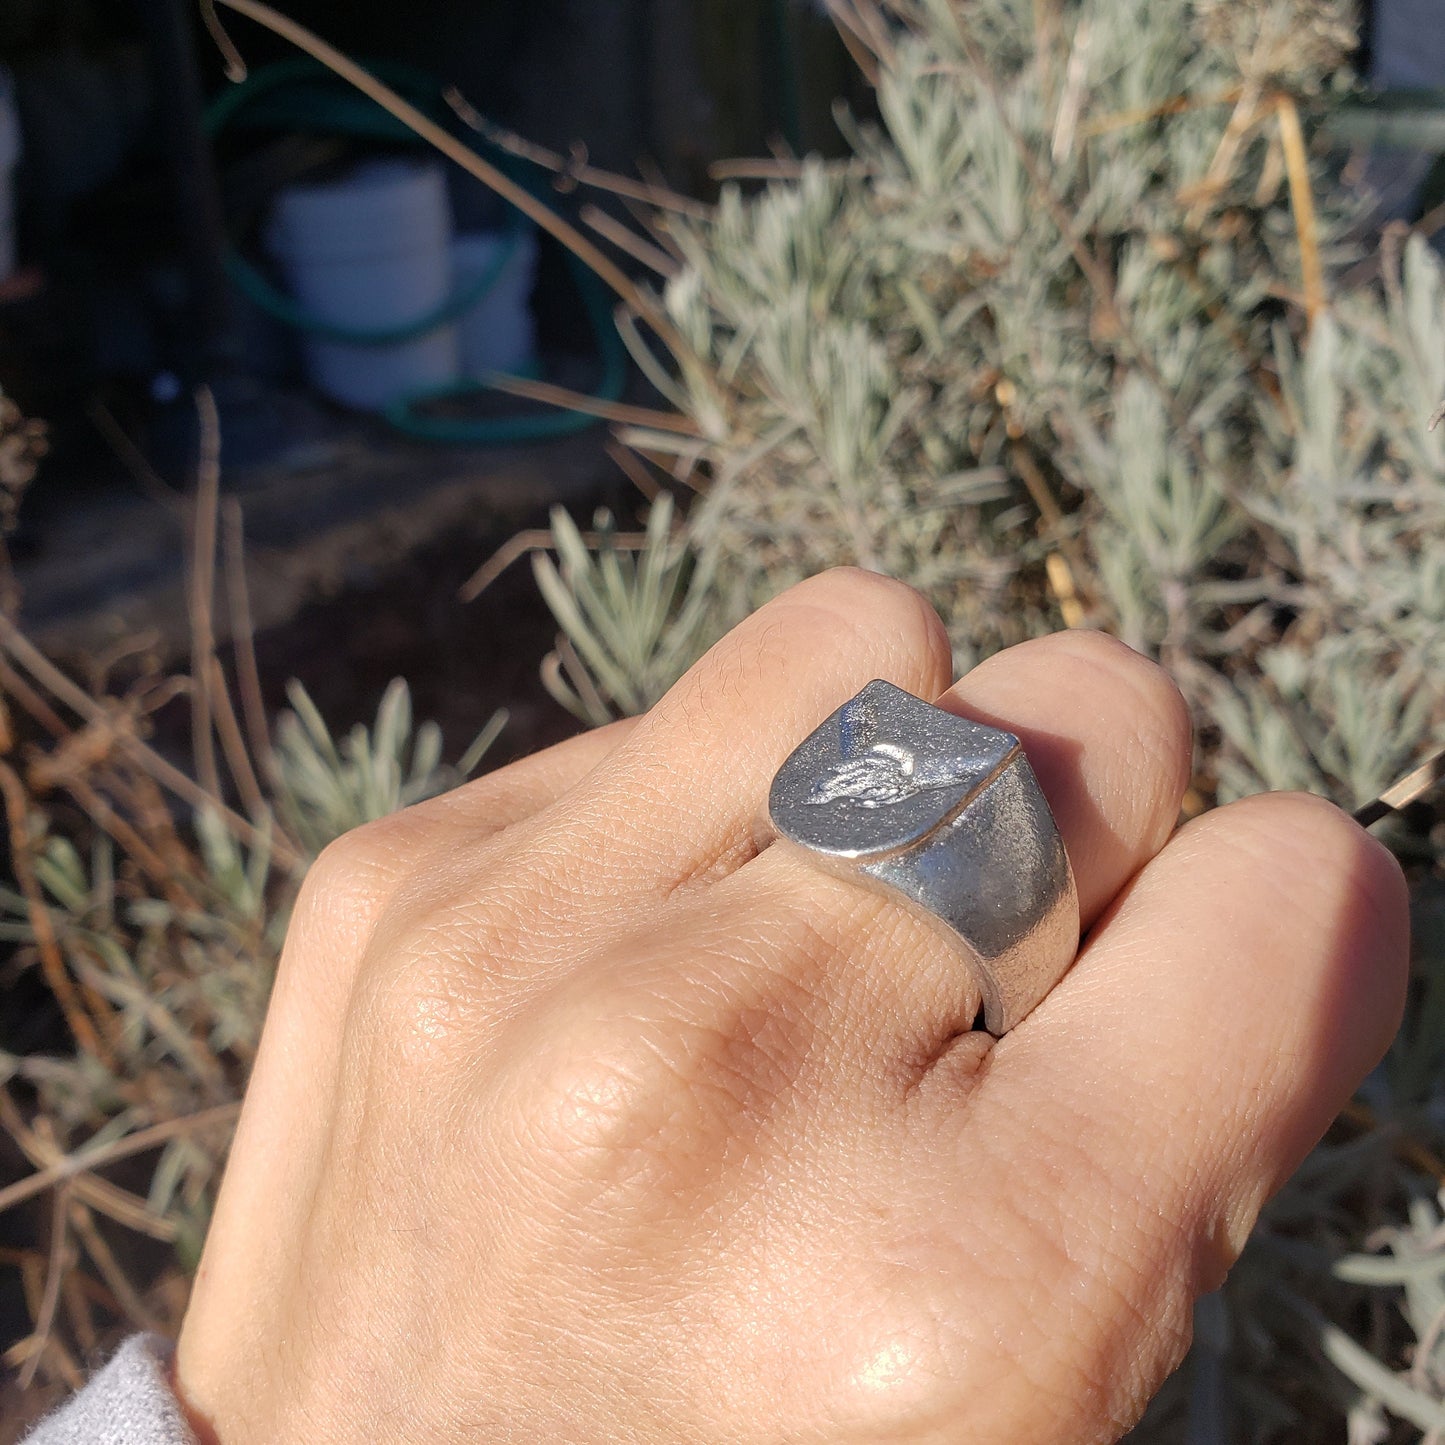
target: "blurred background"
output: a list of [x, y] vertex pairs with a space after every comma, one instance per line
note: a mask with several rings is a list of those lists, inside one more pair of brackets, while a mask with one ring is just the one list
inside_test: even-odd
[[[282, 40], [237, 16], [227, 18], [252, 73], [236, 86], [189, 0], [17, 0], [0, 14], [0, 386], [26, 416], [46, 420], [49, 452], [12, 537], [27, 627], [51, 648], [99, 647], [136, 628], [157, 632], [164, 651], [186, 646], [175, 513], [156, 508], [155, 482], [185, 490], [197, 442], [192, 387], [209, 383], [223, 417], [227, 488], [246, 493], [259, 628], [267, 633], [338, 590], [394, 585], [398, 590], [319, 692], [344, 710], [389, 678], [418, 637], [476, 624], [436, 615], [488, 545], [559, 500], [587, 507], [627, 485], [582, 417], [474, 396], [438, 417], [398, 413], [409, 400], [501, 370], [542, 377], [617, 398], [634, 382], [615, 338], [605, 292], [557, 244]], [[690, 194], [716, 192], [707, 167], [720, 157], [764, 152], [772, 140], [838, 152], [832, 101], [866, 90], [823, 15], [771, 0], [739, 5], [431, 0], [421, 8], [335, 2], [287, 10], [350, 54], [375, 63], [428, 113], [485, 147], [441, 97], [449, 86], [489, 120], [556, 154], [637, 176], [636, 163]], [[587, 201], [620, 211], [616, 197], [560, 194], [544, 166], [492, 150], [516, 179], [572, 220]], [[276, 676], [299, 669], [307, 651], [336, 655], [331, 614], [276, 641]], [[427, 705], [463, 726], [492, 700], [457, 703], [419, 677]], [[578, 432], [541, 463], [505, 443], [539, 446]], [[329, 336], [411, 336], [410, 342], [347, 346]]]

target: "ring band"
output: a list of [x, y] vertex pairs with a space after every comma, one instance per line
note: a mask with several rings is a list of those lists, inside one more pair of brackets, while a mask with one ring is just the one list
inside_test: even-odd
[[1004, 1035], [1039, 1003], [1072, 965], [1080, 937], [1076, 883], [1051, 811], [1017, 737], [1004, 731], [967, 721], [880, 680], [871, 682], [800, 744], [777, 772], [769, 793], [769, 815], [775, 832], [808, 850], [829, 870], [888, 890], [943, 924], [963, 943], [980, 990], [985, 1028], [993, 1035]]

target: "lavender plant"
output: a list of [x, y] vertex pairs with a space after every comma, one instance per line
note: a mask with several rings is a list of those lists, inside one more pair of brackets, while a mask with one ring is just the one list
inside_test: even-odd
[[664, 493], [651, 509], [640, 549], [634, 553], [616, 546], [613, 520], [605, 510], [597, 515], [600, 544], [590, 549], [564, 509], [553, 509], [551, 535], [560, 560], [560, 569], [545, 552], [533, 553], [533, 568], [538, 587], [565, 631], [557, 649], [543, 661], [542, 678], [551, 695], [576, 716], [595, 726], [607, 722], [616, 710], [636, 714], [655, 703], [710, 637], [707, 633], [709, 592], [707, 573], [694, 570], [685, 544], [673, 535], [671, 498]]
[[[1387, 248], [1381, 284], [1335, 295], [1331, 278], [1357, 258], [1362, 200], [1302, 144], [1300, 117], [1346, 86], [1353, 11], [1339, 0], [1279, 0], [1256, 8], [1185, 0], [1089, 0], [1037, 6], [1030, 0], [858, 0], [839, 15], [873, 49], [881, 126], [849, 125], [856, 155], [839, 165], [811, 161], [750, 197], [729, 186], [706, 221], [669, 215], [665, 232], [684, 262], [659, 299], [688, 350], [666, 386], [699, 435], [633, 429], [628, 438], [701, 484], [685, 533], [706, 580], [711, 627], [688, 626], [699, 641], [798, 577], [842, 561], [878, 568], [920, 585], [948, 621], [960, 669], [1007, 643], [1074, 621], [1105, 626], [1172, 666], [1206, 729], [1204, 780], [1224, 798], [1264, 786], [1310, 785], [1353, 807], [1443, 736], [1445, 673], [1440, 664], [1445, 435], [1427, 427], [1445, 383], [1441, 265], [1421, 239]], [[656, 628], [638, 673], [670, 650], [674, 673], [692, 652]]]
[[[279, 717], [267, 801], [249, 823], [230, 811], [222, 798], [193, 793], [189, 818], [178, 822], [137, 762], [149, 756], [116, 727], [117, 704], [96, 711], [109, 730], [108, 746], [70, 733], [51, 751], [32, 752], [25, 780], [7, 761], [0, 764], [17, 886], [0, 886], [0, 940], [16, 946], [18, 961], [38, 965], [60, 1007], [76, 1047], [0, 1054], [0, 1121], [36, 1172], [0, 1187], [0, 1211], [51, 1190], [53, 1203], [49, 1265], [24, 1276], [35, 1329], [4, 1355], [26, 1385], [36, 1374], [78, 1385], [81, 1375], [72, 1350], [97, 1327], [77, 1277], [87, 1275], [103, 1284], [131, 1328], [161, 1329], [169, 1325], [124, 1263], [132, 1253], [107, 1241], [115, 1226], [169, 1244], [183, 1269], [197, 1262], [231, 1129], [257, 1045], [286, 924], [305, 866], [340, 833], [457, 784], [475, 768], [506, 720], [498, 713], [455, 767], [442, 765], [442, 739], [435, 723], [413, 726], [410, 691], [400, 679], [387, 688], [372, 729], [359, 725], [338, 743], [300, 684], [291, 684], [292, 710]], [[135, 1194], [96, 1171], [139, 1152], [152, 1156], [144, 1192]], [[33, 655], [13, 640], [0, 670], [5, 696], [34, 698], [12, 665]], [[93, 826], [84, 827], [45, 794], [89, 808]], [[65, 693], [61, 675], [39, 664], [38, 679]]]
[[388, 686], [379, 704], [374, 728], [358, 724], [338, 743], [302, 684], [292, 679], [286, 690], [292, 707], [278, 718], [275, 755], [277, 770], [276, 808], [285, 826], [310, 859], [346, 832], [454, 787], [473, 774], [507, 722], [507, 712], [498, 710], [453, 766], [443, 764], [443, 738], [438, 725], [429, 721], [414, 726], [410, 689], [404, 679], [396, 678]]

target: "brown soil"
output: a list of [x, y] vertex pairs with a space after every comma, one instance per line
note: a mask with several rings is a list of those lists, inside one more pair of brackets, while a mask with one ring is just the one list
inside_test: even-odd
[[289, 678], [300, 679], [336, 735], [357, 721], [370, 724], [385, 686], [398, 675], [410, 683], [416, 719], [433, 719], [442, 726], [449, 758], [458, 757], [499, 706], [509, 709], [509, 725], [484, 765], [494, 767], [572, 735], [580, 725], [547, 694], [539, 679], [538, 664], [552, 645], [556, 627], [524, 562], [518, 563], [471, 605], [458, 602], [457, 590], [484, 557], [473, 540], [437, 543], [420, 552], [399, 572], [332, 600], [310, 603], [291, 622], [262, 634], [256, 642], [265, 700], [272, 715], [286, 706], [285, 685]]

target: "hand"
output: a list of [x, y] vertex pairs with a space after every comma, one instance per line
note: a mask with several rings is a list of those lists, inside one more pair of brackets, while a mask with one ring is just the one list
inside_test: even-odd
[[776, 766], [827, 715], [874, 676], [931, 700], [949, 685], [949, 649], [937, 619], [911, 590], [868, 574], [837, 572], [796, 587], [726, 637], [648, 716], [583, 737], [342, 839], [315, 866], [292, 924], [253, 1081], [179, 1346], [178, 1383], [193, 1417], [226, 1445], [292, 1441], [525, 1442], [529, 1445], [1109, 1441], [1121, 1435], [1186, 1348], [1193, 1298], [1221, 1281], [1268, 1194], [1292, 1171], [1388, 1044], [1402, 1005], [1406, 948], [1405, 886], [1389, 854], [1332, 807], [1302, 795], [1253, 798], [1173, 831], [1192, 755], [1185, 706], [1161, 670], [1101, 635], [1064, 633], [998, 655], [943, 695], [942, 706], [1019, 733], [1056, 815], [1076, 872], [1086, 941], [1074, 970], [1001, 1042], [967, 1031], [979, 1002], [953, 942], [891, 899], [825, 873], [789, 843], [761, 848], [757, 822]]

